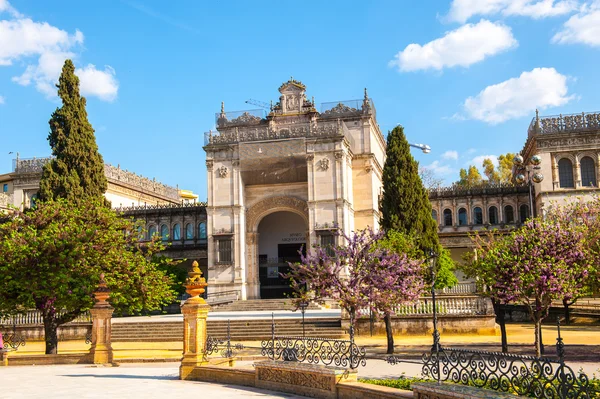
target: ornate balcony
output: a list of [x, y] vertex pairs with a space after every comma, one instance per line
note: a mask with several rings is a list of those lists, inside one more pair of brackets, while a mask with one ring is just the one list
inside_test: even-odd
[[528, 129], [528, 136], [530, 137], [536, 134], [552, 134], [568, 132], [576, 132], [600, 129], [600, 112], [585, 113], [583, 112], [579, 114], [556, 115], [539, 117], [537, 116], [532, 119]]

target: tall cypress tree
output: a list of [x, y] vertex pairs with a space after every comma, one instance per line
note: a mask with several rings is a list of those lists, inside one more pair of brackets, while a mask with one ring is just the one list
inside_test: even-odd
[[104, 163], [97, 146], [94, 131], [87, 117], [85, 98], [80, 96], [79, 87], [79, 79], [75, 74], [75, 68], [71, 60], [67, 59], [64, 64], [57, 88], [58, 94], [62, 101], [62, 107], [56, 109], [49, 122], [50, 128], [48, 139], [54, 159], [45, 165], [40, 184], [40, 196], [42, 200], [62, 198], [79, 203], [83, 199], [102, 198], [107, 188], [107, 182], [104, 171]]
[[383, 171], [383, 197], [380, 210], [382, 214], [381, 227], [387, 231], [394, 230], [407, 235], [412, 235], [416, 237], [419, 248], [425, 253], [432, 248], [439, 253], [440, 249], [436, 223], [432, 216], [432, 208], [426, 191], [419, 176], [418, 165], [410, 153], [410, 148], [402, 126], [397, 126], [388, 134], [387, 139], [386, 159]]

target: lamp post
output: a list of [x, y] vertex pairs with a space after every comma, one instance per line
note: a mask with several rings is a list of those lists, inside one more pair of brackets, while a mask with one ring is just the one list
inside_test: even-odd
[[544, 178], [543, 174], [540, 171], [541, 157], [538, 155], [533, 155], [529, 160], [529, 162], [525, 162], [521, 155], [517, 154], [513, 159], [513, 163], [515, 167], [515, 181], [519, 184], [527, 183], [529, 188], [529, 201], [531, 216], [535, 217], [537, 212], [535, 212], [533, 194], [533, 183], [541, 183]]
[[422, 153], [428, 154], [430, 151], [431, 153], [431, 147], [425, 144], [415, 144], [409, 143], [409, 146], [420, 149], [424, 152]]

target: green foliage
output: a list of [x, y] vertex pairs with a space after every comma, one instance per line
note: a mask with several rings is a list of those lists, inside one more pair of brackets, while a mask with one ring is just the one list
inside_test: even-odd
[[418, 164], [410, 153], [410, 148], [403, 131], [403, 127], [397, 125], [388, 135], [387, 140], [386, 159], [383, 171], [383, 196], [380, 209], [382, 214], [381, 227], [386, 231], [394, 230], [407, 235], [414, 235], [421, 251], [426, 251], [433, 247], [438, 252], [440, 247], [437, 232], [437, 226], [432, 216], [432, 208], [426, 191], [419, 176]]
[[104, 172], [103, 157], [99, 154], [93, 129], [87, 117], [85, 98], [80, 96], [79, 87], [79, 79], [75, 74], [75, 69], [71, 60], [66, 60], [57, 86], [58, 94], [62, 101], [62, 107], [56, 109], [49, 122], [50, 128], [48, 139], [54, 159], [45, 165], [40, 183], [40, 199], [45, 200], [64, 198], [74, 202], [83, 202], [87, 199], [101, 199], [107, 188], [107, 182]]
[[177, 295], [181, 295], [185, 293], [185, 288], [184, 284], [188, 276], [188, 272], [180, 266], [181, 260], [174, 260], [164, 256], [156, 255], [152, 257], [152, 263], [156, 265], [157, 269], [161, 271], [173, 281], [171, 288]]
[[[395, 230], [387, 231], [386, 236], [378, 241], [377, 247], [401, 255], [406, 254], [409, 259], [425, 260], [427, 256], [418, 246], [416, 237], [412, 234], [408, 235]], [[435, 288], [438, 289], [455, 287], [458, 283], [458, 280], [453, 272], [456, 268], [448, 250], [439, 246], [439, 253], [436, 268], [437, 272]], [[430, 271], [427, 262], [424, 262], [422, 274], [430, 286], [431, 281], [430, 276]]]
[[483, 180], [481, 175], [479, 171], [476, 166], [471, 165], [468, 170], [461, 168], [459, 173], [460, 179], [456, 184], [459, 186], [467, 188], [473, 187], [481, 184]]
[[420, 382], [435, 382], [435, 380], [427, 378], [409, 377], [402, 376], [397, 379], [359, 379], [359, 382], [366, 383], [383, 386], [405, 390], [412, 390], [412, 384]]
[[99, 201], [76, 204], [61, 200], [40, 202], [35, 209], [24, 212], [16, 210], [9, 220], [0, 225], [0, 291], [0, 316], [34, 308], [42, 312], [45, 326], [52, 329], [53, 334], [46, 333], [47, 353], [56, 352], [49, 343], [56, 338], [56, 327], [68, 322], [93, 306], [92, 294], [97, 286], [100, 274], [104, 273], [108, 287], [112, 290], [110, 301], [117, 311], [131, 314], [145, 310], [158, 309], [174, 300], [174, 293], [171, 288], [173, 281], [150, 260], [152, 256], [163, 248], [159, 241], [140, 243], [140, 233], [133, 222], [122, 217]]
[[508, 153], [501, 155], [497, 158], [498, 163], [498, 167], [495, 166], [491, 158], [485, 158], [482, 163], [483, 170], [487, 180], [484, 181], [478, 169], [478, 165], [470, 165], [468, 169], [460, 169], [459, 174], [460, 178], [456, 185], [467, 188], [478, 186], [482, 184], [494, 183], [495, 184], [508, 184], [512, 182], [512, 173], [514, 153]]

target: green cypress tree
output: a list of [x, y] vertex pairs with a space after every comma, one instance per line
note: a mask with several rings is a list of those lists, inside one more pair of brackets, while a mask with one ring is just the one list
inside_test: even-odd
[[410, 152], [410, 148], [402, 126], [397, 126], [388, 134], [387, 139], [386, 159], [383, 171], [383, 197], [380, 208], [382, 214], [381, 227], [387, 231], [395, 230], [406, 235], [415, 237], [419, 249], [426, 254], [432, 248], [439, 254], [441, 249], [439, 242], [436, 223], [432, 216], [432, 208], [426, 191], [419, 176], [418, 169], [418, 162], [414, 160]]
[[45, 165], [40, 184], [40, 199], [45, 200], [63, 198], [78, 203], [87, 199], [101, 199], [107, 188], [107, 182], [104, 171], [104, 163], [97, 146], [94, 131], [87, 117], [85, 98], [80, 96], [79, 87], [79, 79], [75, 74], [75, 68], [72, 61], [67, 59], [64, 64], [57, 88], [58, 94], [62, 101], [62, 107], [56, 109], [49, 122], [50, 128], [48, 140], [52, 150], [53, 160]]

